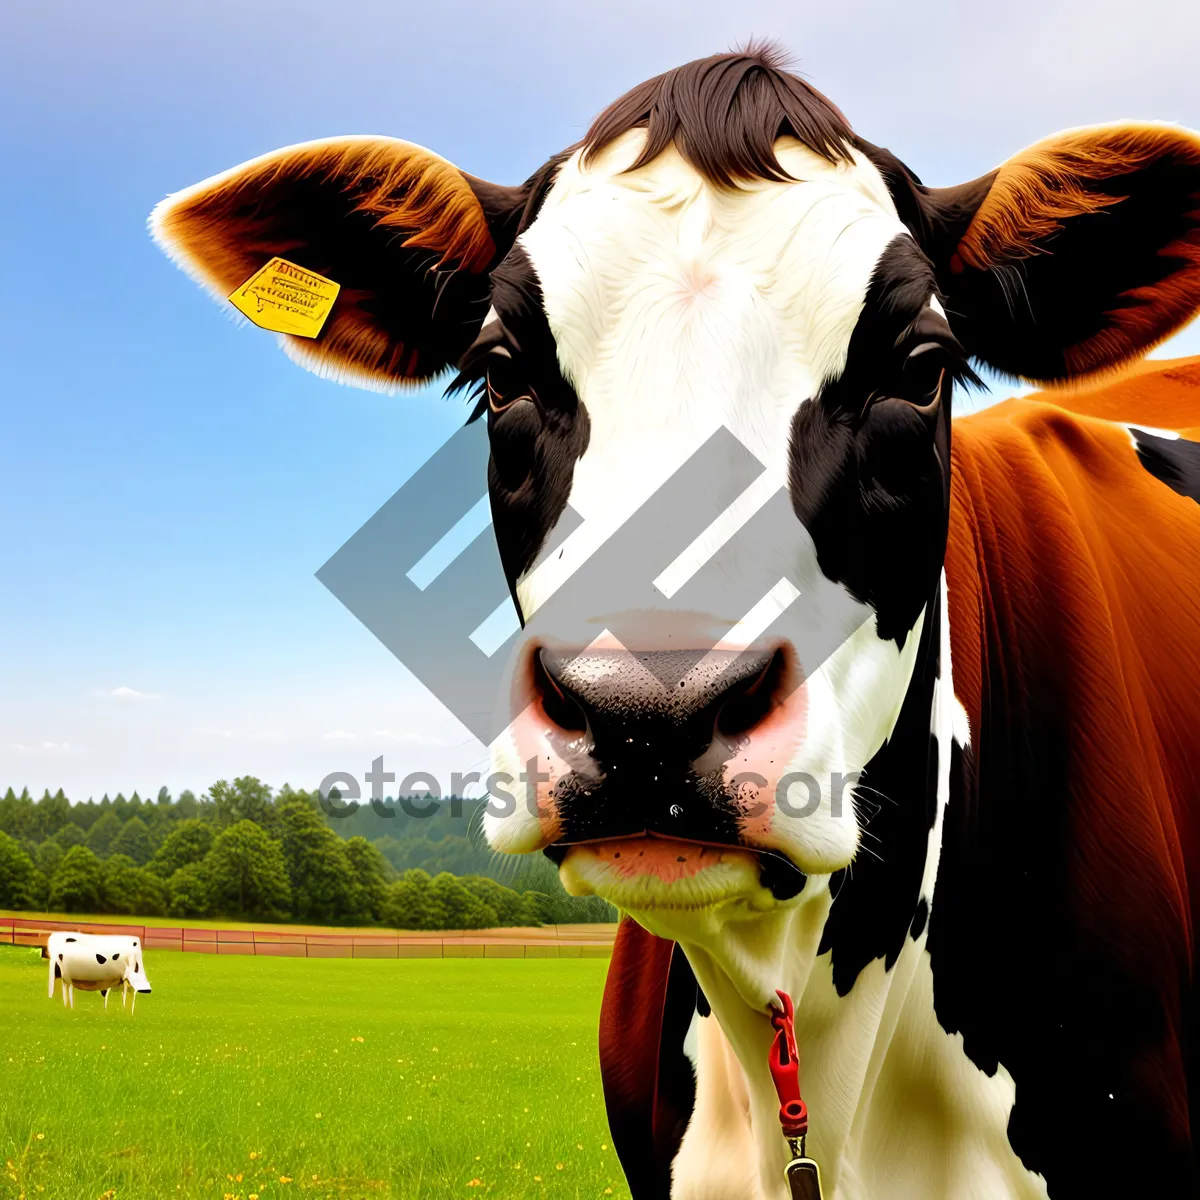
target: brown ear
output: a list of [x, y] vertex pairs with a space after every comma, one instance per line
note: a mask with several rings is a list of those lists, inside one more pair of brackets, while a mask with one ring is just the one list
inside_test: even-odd
[[1040, 381], [1063, 381], [1109, 370], [1141, 355], [1190, 320], [1200, 306], [1200, 136], [1165, 124], [1121, 123], [1062, 132], [1021, 152], [984, 178], [949, 189], [924, 188], [883, 150], [872, 155], [888, 180], [902, 215], [934, 261], [955, 332], [972, 354], [1003, 372]]
[[492, 230], [512, 230], [510, 215], [524, 203], [524, 190], [502, 188], [471, 179], [448, 161], [415, 144], [384, 137], [343, 137], [305, 143], [269, 153], [168, 197], [157, 206], [150, 219], [152, 235], [169, 256], [223, 301], [275, 255], [336, 281], [342, 287], [327, 321], [316, 339], [280, 335], [283, 348], [302, 365], [325, 376], [382, 390], [427, 380], [458, 360], [487, 311], [488, 269], [510, 247], [498, 245]]

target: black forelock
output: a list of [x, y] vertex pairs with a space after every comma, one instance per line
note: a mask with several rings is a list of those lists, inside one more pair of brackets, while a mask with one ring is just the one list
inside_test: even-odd
[[648, 164], [673, 142], [684, 159], [712, 184], [729, 187], [748, 179], [790, 180], [774, 153], [776, 140], [789, 135], [831, 163], [848, 162], [855, 135], [843, 114], [824, 96], [798, 76], [784, 69], [784, 55], [771, 44], [751, 44], [744, 49], [696, 60], [646, 81], [622, 96], [597, 117], [583, 140], [585, 163], [626, 132], [639, 127], [647, 129], [646, 144], [631, 170]]

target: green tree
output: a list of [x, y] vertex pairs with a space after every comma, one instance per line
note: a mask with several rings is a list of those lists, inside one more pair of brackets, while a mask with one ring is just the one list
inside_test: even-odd
[[227, 827], [241, 820], [251, 820], [267, 829], [272, 825], [274, 812], [271, 800], [271, 788], [253, 776], [236, 777], [232, 784], [220, 779], [210, 787], [208, 795], [215, 808], [218, 824]]
[[362, 891], [370, 919], [380, 921], [388, 883], [395, 878], [395, 871], [376, 847], [360, 835], [347, 840], [344, 844], [344, 852], [355, 880]]
[[40, 882], [33, 862], [18, 841], [5, 832], [0, 832], [0, 908], [17, 909], [32, 909], [37, 902]]
[[172, 798], [169, 789], [165, 786], [161, 786], [157, 794], [156, 801], [158, 806], [166, 808], [170, 807], [172, 803]]
[[495, 912], [498, 926], [536, 926], [542, 924], [540, 908], [534, 899], [505, 886], [489, 878], [478, 876], [468, 876], [461, 879], [461, 884], [477, 898]]
[[49, 879], [53, 877], [65, 854], [65, 850], [59, 841], [52, 838], [45, 841], [40, 845], [34, 858], [36, 867]]
[[294, 915], [299, 919], [317, 922], [351, 922], [370, 920], [370, 899], [359, 882], [345, 848], [346, 844], [325, 823], [321, 814], [301, 800], [289, 800], [278, 813], [282, 839], [282, 849], [292, 890]]
[[113, 853], [102, 863], [101, 880], [101, 906], [104, 912], [119, 914], [129, 914], [136, 911], [137, 865], [131, 857], [120, 853]]
[[146, 916], [159, 916], [166, 912], [168, 897], [166, 886], [161, 879], [136, 864], [128, 855], [114, 853], [103, 864], [101, 890], [101, 898], [104, 911], [116, 914], [136, 914]]
[[241, 820], [223, 831], [217, 836], [205, 861], [211, 882], [215, 910], [224, 914], [269, 919], [280, 919], [287, 916], [292, 901], [285, 861], [278, 842], [273, 840], [253, 821]]
[[127, 855], [139, 866], [145, 865], [151, 859], [153, 852], [153, 845], [149, 829], [139, 815], [125, 821], [111, 843], [110, 853]]
[[78, 825], [72, 823], [61, 827], [53, 837], [53, 841], [62, 847], [64, 851], [69, 850], [72, 846], [84, 844], [87, 836]]
[[193, 818], [178, 822], [165, 839], [152, 858], [148, 869], [168, 881], [181, 867], [203, 860], [211, 848], [214, 837], [212, 825]]
[[97, 912], [100, 906], [102, 887], [102, 864], [92, 850], [85, 846], [76, 846], [68, 850], [51, 883], [49, 893], [49, 905], [53, 911], [76, 912]]
[[429, 886], [431, 899], [445, 911], [445, 928], [454, 929], [488, 928], [496, 926], [499, 919], [495, 909], [481, 900], [456, 877], [447, 872], [443, 872], [433, 878]]
[[47, 788], [36, 807], [36, 825], [35, 836], [39, 842], [51, 836], [70, 821], [71, 805], [60, 787], [52, 797]]
[[405, 872], [402, 877], [389, 885], [383, 902], [381, 917], [383, 924], [392, 928], [407, 930], [435, 930], [445, 928], [447, 915], [444, 907], [431, 891], [431, 880], [427, 872], [415, 867]]
[[180, 795], [173, 808], [178, 819], [185, 820], [197, 817], [200, 811], [198, 802], [193, 792], [189, 789], [185, 789]]
[[145, 916], [161, 916], [166, 914], [169, 901], [169, 893], [166, 883], [146, 868], [138, 868], [137, 876], [135, 913]]
[[[116, 816], [115, 806], [104, 812], [88, 831], [85, 841], [88, 848], [100, 858], [104, 858], [111, 852], [112, 844], [121, 829], [121, 820]], [[127, 805], [123, 798], [119, 797], [123, 806]]]
[[186, 864], [174, 872], [167, 884], [168, 900], [167, 913], [175, 917], [207, 917], [213, 915], [213, 888], [208, 870], [203, 860]]

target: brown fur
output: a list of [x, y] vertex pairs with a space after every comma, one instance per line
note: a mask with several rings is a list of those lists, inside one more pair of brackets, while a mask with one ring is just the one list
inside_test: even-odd
[[[344, 287], [319, 339], [285, 339], [290, 354], [322, 373], [370, 385], [420, 381], [444, 367], [403, 328], [386, 325], [380, 318], [381, 293], [392, 272], [409, 271], [422, 280], [431, 280], [433, 271], [454, 267], [474, 275], [487, 271], [496, 251], [482, 207], [462, 173], [452, 164], [416, 144], [380, 137], [321, 141], [290, 147], [251, 161], [166, 199], [153, 216], [155, 235], [171, 255], [224, 299], [277, 253], [333, 279]], [[355, 223], [368, 225], [368, 237], [354, 244]]]
[[1063, 132], [1027, 148], [1002, 165], [955, 251], [950, 267], [957, 274], [967, 267], [982, 270], [1055, 253], [1055, 239], [1074, 219], [1109, 210], [1117, 222], [1121, 205], [1146, 185], [1138, 179], [1149, 171], [1172, 171], [1182, 180], [1183, 212], [1162, 214], [1172, 221], [1181, 216], [1185, 222], [1179, 235], [1157, 250], [1165, 268], [1161, 279], [1111, 297], [1103, 329], [1062, 352], [1067, 375], [1084, 375], [1122, 363], [1158, 343], [1192, 316], [1200, 291], [1200, 138], [1184, 129], [1145, 123], [1125, 123]]
[[646, 143], [631, 171], [648, 164], [671, 144], [709, 183], [728, 188], [748, 179], [789, 180], [773, 149], [778, 138], [789, 134], [831, 163], [848, 161], [854, 136], [844, 116], [829, 100], [797, 76], [785, 71], [782, 53], [766, 44], [694, 61], [642, 83], [611, 104], [595, 119], [584, 140], [584, 163], [632, 128], [646, 127]]

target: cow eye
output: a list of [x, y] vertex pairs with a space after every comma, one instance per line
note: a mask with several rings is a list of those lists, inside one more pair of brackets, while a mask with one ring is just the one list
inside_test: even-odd
[[899, 389], [899, 397], [922, 409], [935, 405], [940, 396], [948, 370], [951, 366], [949, 350], [938, 342], [923, 342], [915, 347], [907, 356], [901, 370], [901, 385]]
[[494, 354], [488, 364], [486, 378], [486, 386], [489, 408], [494, 413], [500, 413], [521, 399], [530, 400], [534, 399], [532, 390], [521, 378], [511, 357]]

